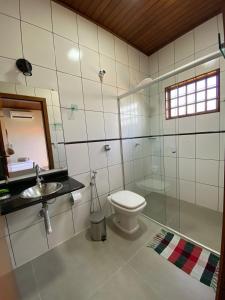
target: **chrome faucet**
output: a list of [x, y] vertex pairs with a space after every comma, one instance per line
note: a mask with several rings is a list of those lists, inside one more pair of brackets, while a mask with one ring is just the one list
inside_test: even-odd
[[43, 181], [43, 178], [40, 177], [40, 168], [38, 164], [35, 165], [36, 179], [36, 184], [40, 186], [41, 186], [41, 182]]

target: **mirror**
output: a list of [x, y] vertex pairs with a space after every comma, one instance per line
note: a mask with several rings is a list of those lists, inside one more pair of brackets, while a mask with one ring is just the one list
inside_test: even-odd
[[27, 176], [35, 174], [34, 167], [37, 163], [43, 172], [53, 169], [58, 169], [67, 167], [61, 113], [58, 92], [54, 90], [50, 90], [37, 88], [24, 87], [15, 89], [15, 93], [6, 93], [4, 89], [4, 84], [0, 82], [0, 181], [7, 178], [14, 178], [20, 176]]

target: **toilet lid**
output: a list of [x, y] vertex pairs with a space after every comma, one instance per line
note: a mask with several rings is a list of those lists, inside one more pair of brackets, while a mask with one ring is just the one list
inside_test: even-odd
[[111, 201], [120, 206], [129, 209], [135, 209], [139, 207], [145, 203], [145, 199], [141, 196], [133, 192], [127, 191], [123, 190], [125, 191], [120, 191], [115, 193], [111, 195]]

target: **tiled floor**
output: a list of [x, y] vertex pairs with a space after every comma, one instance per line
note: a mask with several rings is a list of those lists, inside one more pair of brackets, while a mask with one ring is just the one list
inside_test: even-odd
[[29, 263], [19, 268], [15, 271], [18, 286], [21, 296], [21, 300], [70, 300], [74, 299], [79, 300], [87, 299], [94, 300], [99, 300], [104, 299], [111, 300], [143, 300], [158, 300], [162, 299], [173, 300], [177, 299], [188, 300], [192, 299], [201, 300], [213, 300], [215, 295], [212, 289], [200, 283], [161, 257], [146, 245], [160, 229], [160, 227], [145, 217], [140, 217], [141, 228], [131, 239], [118, 232], [109, 219], [108, 226], [108, 239], [104, 242], [96, 242], [90, 241], [88, 233], [84, 232], [46, 253]]
[[219, 252], [221, 245], [222, 223], [222, 213], [184, 201], [157, 193], [152, 193], [145, 197], [147, 205], [144, 211], [145, 215], [165, 225], [170, 227], [195, 240]]

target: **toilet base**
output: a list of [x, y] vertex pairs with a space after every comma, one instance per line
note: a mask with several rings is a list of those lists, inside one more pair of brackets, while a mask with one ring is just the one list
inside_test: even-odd
[[126, 217], [125, 219], [123, 214], [122, 216], [122, 220], [119, 215], [120, 214], [116, 214], [113, 218], [113, 222], [115, 225], [117, 227], [122, 231], [127, 234], [132, 234], [136, 232], [139, 229], [140, 225], [139, 226], [137, 217]]

